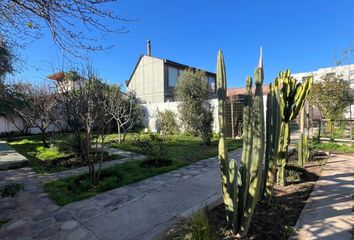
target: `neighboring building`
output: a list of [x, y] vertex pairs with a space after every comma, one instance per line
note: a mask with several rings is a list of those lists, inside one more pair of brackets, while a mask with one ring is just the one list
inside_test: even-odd
[[[321, 68], [315, 71], [307, 72], [292, 74], [293, 77], [299, 81], [304, 81], [307, 77], [312, 76], [314, 77], [314, 82], [318, 82], [321, 81], [322, 77], [330, 75], [335, 75], [345, 80], [350, 81], [351, 88], [354, 89], [354, 64], [349, 64], [351, 65], [337, 66], [335, 67]], [[354, 105], [350, 105], [345, 113], [344, 117], [347, 119], [351, 119], [353, 118], [352, 114], [354, 113]], [[313, 114], [313, 120], [320, 119], [320, 113], [316, 109]]]
[[[147, 55], [141, 55], [137, 62], [133, 71], [130, 77], [126, 82], [127, 90], [135, 92], [137, 97], [145, 103], [154, 103], [171, 102], [175, 101], [174, 94], [174, 89], [177, 83], [178, 78], [183, 70], [190, 68], [197, 69], [192, 67], [165, 59], [155, 57], [151, 56], [151, 49], [150, 40], [147, 43]], [[207, 79], [213, 97], [215, 97], [215, 88], [216, 74], [211, 72], [205, 71]]]
[[52, 74], [48, 76], [47, 77], [47, 78], [55, 81], [55, 84], [59, 93], [62, 92], [68, 91], [72, 90], [75, 86], [75, 82], [66, 78], [65, 77], [65, 73], [63, 72], [57, 72]]

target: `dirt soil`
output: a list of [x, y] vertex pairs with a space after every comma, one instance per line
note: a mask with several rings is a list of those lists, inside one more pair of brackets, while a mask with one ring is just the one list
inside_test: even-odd
[[[301, 177], [288, 183], [288, 185], [283, 187], [279, 186], [276, 187], [271, 203], [267, 204], [261, 202], [257, 205], [248, 236], [246, 239], [269, 240], [287, 239], [291, 234], [299, 216], [320, 174], [321, 169], [325, 162], [324, 160], [309, 161], [303, 170], [291, 165], [289, 169], [300, 171], [300, 175]], [[220, 238], [230, 240], [235, 239], [239, 239], [227, 230], [227, 223], [225, 219], [225, 214], [224, 205], [221, 205], [208, 212], [209, 223], [214, 226]]]

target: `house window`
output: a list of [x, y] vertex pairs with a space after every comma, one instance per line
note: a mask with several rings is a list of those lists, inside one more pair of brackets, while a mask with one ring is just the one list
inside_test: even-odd
[[214, 91], [215, 89], [215, 77], [211, 76], [208, 76], [208, 85], [210, 89]]
[[172, 67], [168, 67], [168, 86], [173, 87], [175, 87], [177, 83], [179, 75], [179, 70], [176, 68]]

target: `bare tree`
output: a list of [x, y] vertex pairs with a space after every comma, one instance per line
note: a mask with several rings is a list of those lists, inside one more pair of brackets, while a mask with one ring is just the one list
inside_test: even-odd
[[31, 103], [32, 85], [28, 83], [22, 82], [16, 82], [18, 83], [6, 84], [6, 93], [4, 97], [3, 103], [5, 102], [2, 107], [1, 114], [6, 119], [13, 124], [20, 133], [25, 135], [29, 133], [30, 128], [33, 127], [33, 120], [31, 116], [33, 111]]
[[113, 46], [111, 45], [105, 46], [101, 44], [101, 40], [107, 35], [113, 33], [127, 33], [124, 27], [114, 29], [110, 26], [116, 25], [117, 21], [125, 22], [130, 20], [115, 15], [111, 9], [117, 1], [113, 0], [43, 0], [2, 0], [0, 3], [0, 35], [5, 36], [12, 44], [21, 45], [17, 39], [36, 40], [42, 35], [44, 31], [49, 31], [55, 44], [62, 50], [70, 53], [75, 56], [80, 56], [80, 50], [94, 51], [107, 49]]
[[[61, 106], [64, 107], [66, 114], [67, 122], [74, 135], [76, 144], [75, 149], [80, 156], [82, 162], [88, 166], [91, 180], [95, 185], [99, 182], [101, 167], [103, 159], [104, 147], [104, 138], [107, 127], [106, 96], [107, 86], [94, 73], [90, 67], [86, 67], [88, 68], [80, 75], [76, 72], [71, 71], [66, 74], [66, 78], [67, 78], [75, 82], [73, 89], [67, 89], [65, 84], [58, 85], [61, 89], [62, 87], [60, 96]], [[95, 163], [97, 162], [97, 158], [99, 158], [99, 166], [97, 170], [95, 168]], [[98, 135], [94, 138], [94, 134]]]
[[130, 92], [126, 94], [122, 94], [120, 87], [116, 85], [110, 85], [109, 90], [108, 99], [107, 97], [108, 105], [108, 109], [110, 120], [115, 120], [117, 127], [118, 139], [119, 143], [125, 140], [126, 133], [127, 133], [140, 121], [141, 117], [141, 108], [139, 103], [133, 92]]
[[46, 137], [47, 131], [50, 126], [55, 123], [57, 115], [58, 108], [58, 104], [56, 94], [47, 84], [42, 86], [34, 87], [30, 98], [32, 109], [31, 113], [26, 117], [32, 119], [33, 125], [40, 130], [42, 136], [42, 140], [44, 147], [48, 147], [48, 142], [47, 144]]

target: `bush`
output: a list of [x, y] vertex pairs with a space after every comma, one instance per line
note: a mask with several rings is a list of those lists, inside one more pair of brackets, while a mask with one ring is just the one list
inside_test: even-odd
[[162, 141], [157, 134], [149, 133], [147, 138], [143, 134], [142, 138], [141, 135], [133, 140], [134, 144], [135, 145], [139, 148], [140, 152], [143, 152], [146, 156], [147, 154], [147, 159], [141, 162], [141, 166], [150, 167], [160, 167], [164, 166], [171, 165], [172, 161], [167, 157], [167, 153]]
[[173, 112], [169, 110], [166, 110], [163, 112], [158, 111], [158, 122], [161, 132], [163, 136], [175, 134], [179, 132], [179, 128], [177, 123], [176, 120], [176, 114]]

